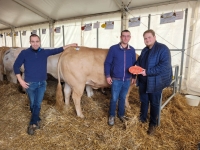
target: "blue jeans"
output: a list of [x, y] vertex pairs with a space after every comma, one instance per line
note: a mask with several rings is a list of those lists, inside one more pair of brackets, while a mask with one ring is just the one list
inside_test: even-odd
[[160, 104], [160, 100], [162, 92], [163, 91], [160, 91], [152, 93], [146, 93], [146, 84], [140, 84], [139, 87], [139, 94], [141, 103], [140, 114], [140, 119], [142, 122], [146, 122], [147, 120], [147, 116], [149, 104], [150, 102], [150, 120], [149, 125], [155, 126], [157, 125], [157, 121], [158, 117]]
[[43, 81], [39, 82], [28, 82], [29, 84], [29, 88], [27, 89], [26, 90], [27, 93], [30, 101], [30, 109], [32, 114], [30, 122], [30, 125], [35, 124], [37, 124], [37, 121], [40, 121], [40, 116], [39, 118], [40, 113], [41, 105], [44, 95], [44, 94], [46, 90], [46, 85], [47, 85], [46, 81]]
[[128, 80], [124, 81], [120, 80], [112, 79], [113, 83], [112, 81], [111, 90], [111, 95], [110, 106], [109, 115], [111, 116], [115, 116], [116, 104], [118, 100], [118, 116], [120, 117], [124, 116], [125, 112], [125, 103], [126, 95], [128, 91], [130, 84], [131, 80]]

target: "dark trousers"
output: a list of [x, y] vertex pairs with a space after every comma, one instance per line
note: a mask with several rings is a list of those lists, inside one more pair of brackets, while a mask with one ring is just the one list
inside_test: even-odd
[[149, 104], [150, 102], [150, 120], [149, 125], [156, 126], [157, 124], [158, 115], [159, 115], [160, 100], [162, 92], [163, 91], [160, 91], [152, 93], [146, 93], [146, 84], [140, 84], [139, 87], [139, 93], [141, 104], [140, 115], [140, 119], [142, 122], [146, 122], [147, 120], [147, 116]]

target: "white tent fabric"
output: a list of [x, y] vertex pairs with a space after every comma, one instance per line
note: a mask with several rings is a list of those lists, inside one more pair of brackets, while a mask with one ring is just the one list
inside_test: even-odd
[[[49, 40], [49, 28], [48, 24], [41, 24], [39, 25], [32, 26], [28, 27], [18, 28], [14, 31], [18, 32], [18, 36], [15, 36], [16, 41], [16, 45], [17, 47], [28, 47], [30, 46], [29, 41], [29, 36], [30, 36], [32, 31], [34, 30], [38, 30], [37, 31], [36, 35], [37, 33], [41, 38], [41, 43], [42, 47], [50, 47]], [[46, 29], [46, 34], [42, 34], [42, 29]], [[21, 31], [22, 45], [23, 46], [21, 46], [20, 39], [20, 33]], [[26, 31], [26, 35], [22, 35], [23, 30], [24, 31]]]
[[182, 88], [184, 93], [187, 93], [200, 96], [200, 82], [199, 78], [200, 74], [200, 57], [199, 53], [200, 47], [200, 0], [197, 0], [199, 1], [195, 4], [196, 8], [194, 14], [194, 16], [192, 20], [191, 25], [193, 32], [191, 45], [187, 54], [188, 54], [187, 59], [189, 63], [187, 64], [186, 65], [187, 70], [185, 74], [184, 80], [184, 84]]
[[5, 46], [12, 47], [12, 38], [9, 34], [8, 36], [7, 33], [11, 33], [11, 31], [9, 28], [8, 30], [4, 30], [4, 32], [0, 32], [0, 34], [3, 34], [3, 38], [0, 38], [0, 46]]
[[77, 19], [73, 20], [65, 21], [55, 23], [55, 28], [58, 27], [60, 27], [60, 33], [55, 33], [54, 31], [54, 47], [58, 47], [63, 46], [63, 26], [64, 28], [65, 44], [74, 43], [78, 43], [80, 46], [81, 42], [81, 19]]
[[[98, 39], [99, 39], [98, 47], [101, 48], [109, 48], [111, 45], [116, 44], [120, 42], [121, 21], [121, 14], [119, 13], [115, 13], [113, 14], [103, 15], [99, 16], [91, 17], [83, 19], [83, 26], [84, 24], [93, 23], [91, 24], [98, 22], [96, 21], [100, 22], [100, 28], [98, 29], [99, 35]], [[92, 31], [83, 31], [83, 38], [84, 36], [83, 42], [84, 40], [83, 44], [84, 46], [93, 47], [97, 47], [97, 29], [92, 29]], [[106, 21], [114, 21], [114, 29], [109, 29], [101, 28], [101, 25], [106, 23], [104, 22]]]

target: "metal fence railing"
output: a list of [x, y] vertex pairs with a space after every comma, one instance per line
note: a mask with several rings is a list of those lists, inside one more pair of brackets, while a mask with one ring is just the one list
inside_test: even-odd
[[179, 71], [179, 66], [177, 65], [175, 65], [171, 68], [173, 68], [173, 76], [172, 81], [170, 85], [170, 86], [174, 86], [173, 87], [172, 95], [162, 104], [162, 96], [161, 94], [160, 105], [158, 119], [157, 125], [159, 126], [160, 125], [161, 111], [169, 102], [175, 95], [177, 92], [178, 83], [179, 77], [178, 73]]

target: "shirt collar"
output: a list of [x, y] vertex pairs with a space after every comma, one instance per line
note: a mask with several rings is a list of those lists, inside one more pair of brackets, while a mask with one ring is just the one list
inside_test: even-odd
[[123, 48], [121, 45], [121, 42], [119, 43], [120, 49], [130, 49], [130, 45], [128, 44], [127, 48]]
[[41, 50], [40, 46], [37, 50], [32, 49], [31, 45], [30, 48], [30, 49], [35, 52], [37, 52], [41, 51]]

